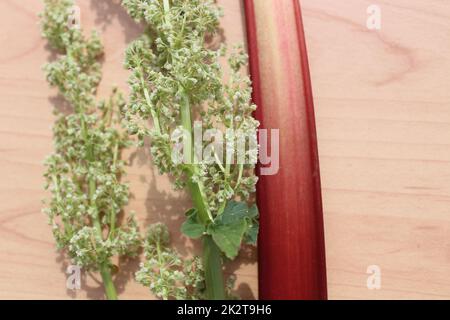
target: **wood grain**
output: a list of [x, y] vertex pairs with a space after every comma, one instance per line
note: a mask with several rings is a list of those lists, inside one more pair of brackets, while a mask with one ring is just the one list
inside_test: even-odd
[[[47, 195], [43, 190], [43, 162], [46, 156], [52, 152], [52, 134], [51, 129], [54, 119], [52, 115], [53, 104], [62, 102], [55, 98], [56, 91], [49, 89], [40, 67], [52, 56], [40, 34], [37, 14], [43, 10], [41, 0], [2, 0], [0, 4], [0, 128], [0, 254], [0, 299], [103, 299], [102, 287], [95, 280], [100, 278], [96, 275], [92, 276], [84, 273], [82, 279], [82, 291], [66, 291], [66, 274], [67, 260], [56, 252], [50, 229], [45, 216], [41, 211], [42, 205], [41, 201]], [[131, 166], [127, 173], [133, 195], [128, 210], [135, 210], [143, 230], [150, 222], [165, 221], [170, 227], [175, 245], [185, 257], [192, 255], [198, 248], [179, 234], [179, 227], [183, 219], [183, 214], [190, 204], [185, 194], [174, 192], [167, 178], [159, 176], [151, 164], [148, 152], [144, 151], [130, 150]], [[128, 72], [122, 68], [124, 51], [128, 43], [138, 36], [141, 30], [127, 15], [117, 0], [77, 0], [81, 10], [82, 27], [88, 30], [94, 28], [101, 31], [106, 53], [103, 69], [104, 76], [99, 92], [100, 97], [107, 96], [114, 84], [126, 91]], [[226, 272], [236, 274], [238, 279], [236, 287], [242, 297], [251, 299], [257, 296], [257, 270], [255, 250], [247, 250], [237, 261], [228, 265]], [[239, 0], [218, 1], [224, 8], [225, 16], [223, 20], [224, 31], [222, 37], [228, 43], [244, 42], [243, 24]], [[132, 280], [133, 274], [139, 267], [136, 259], [120, 270], [115, 280], [121, 299], [153, 299], [148, 290]]]
[[[392, 0], [365, 1], [361, 0], [301, 0], [308, 47], [317, 120], [324, 204], [329, 295], [331, 299], [450, 299], [450, 164], [450, 67], [450, 1]], [[380, 32], [366, 29], [367, 9], [370, 4], [379, 4], [382, 11], [382, 26]], [[380, 290], [368, 290], [366, 286], [366, 270], [369, 265], [378, 265], [381, 269], [382, 281]]]
[[[450, 107], [450, 2], [442, 0], [301, 0], [308, 47], [317, 120], [324, 204], [329, 295], [330, 299], [389, 299], [450, 299]], [[43, 160], [52, 150], [51, 128], [54, 91], [49, 90], [40, 68], [50, 56], [39, 34], [37, 13], [43, 8], [40, 0], [1, 0], [0, 8], [0, 177], [0, 299], [34, 299], [103, 298], [98, 284], [86, 275], [82, 292], [66, 292], [64, 266], [58, 255], [45, 217], [41, 212]], [[102, 28], [106, 49], [105, 74], [99, 96], [106, 95], [114, 82], [124, 89], [127, 72], [122, 70], [123, 49], [140, 31], [113, 0], [77, 0], [82, 9], [83, 26]], [[173, 192], [167, 180], [157, 177], [142, 151], [133, 155], [133, 164], [129, 177], [135, 197], [130, 205], [143, 224], [165, 217], [175, 232], [180, 222], [178, 213], [189, 205], [184, 195]], [[241, 10], [238, 0], [222, 0], [226, 15], [224, 23], [227, 40], [243, 39]], [[242, 291], [247, 298], [257, 294], [255, 257], [241, 260], [229, 269], [238, 269]], [[366, 30], [367, 6], [377, 2], [382, 8], [382, 30], [377, 32]], [[382, 290], [366, 289], [366, 267], [379, 264], [382, 272]], [[129, 280], [123, 287], [121, 297], [128, 299], [147, 299], [151, 297], [145, 288]], [[130, 272], [122, 272], [118, 279], [121, 284], [130, 276]], [[174, 240], [181, 249], [185, 241], [175, 233]], [[182, 252], [188, 255], [192, 245]]]

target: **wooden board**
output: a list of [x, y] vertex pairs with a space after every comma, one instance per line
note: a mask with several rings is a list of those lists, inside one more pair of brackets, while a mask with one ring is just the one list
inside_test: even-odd
[[[350, 299], [433, 299], [450, 298], [450, 108], [450, 1], [424, 0], [301, 0], [308, 47], [317, 120], [324, 204], [329, 298]], [[381, 7], [382, 23], [380, 32], [366, 29], [367, 9], [370, 4], [377, 4]], [[381, 267], [381, 290], [368, 290], [366, 270], [371, 264]]]
[[[308, 46], [317, 119], [324, 203], [329, 295], [330, 299], [363, 298], [450, 298], [450, 213], [450, 72], [450, 2], [434, 0], [339, 0], [301, 0]], [[37, 14], [42, 8], [40, 0], [2, 0], [0, 7], [0, 177], [0, 298], [34, 299], [103, 298], [98, 285], [87, 277], [81, 292], [66, 292], [64, 265], [54, 248], [54, 243], [45, 217], [41, 212], [43, 160], [52, 150], [51, 127], [53, 119], [51, 114], [54, 91], [49, 90], [40, 68], [49, 56], [37, 26]], [[104, 69], [105, 73], [100, 95], [106, 95], [114, 82], [124, 89], [127, 72], [122, 69], [123, 49], [140, 31], [114, 0], [78, 0], [81, 7], [83, 24], [87, 27], [97, 26], [103, 30], [107, 53]], [[143, 151], [134, 155], [129, 177], [134, 195], [130, 208], [136, 210], [142, 225], [164, 217], [175, 232], [180, 223], [178, 213], [189, 205], [185, 196], [172, 192], [168, 180], [157, 178]], [[230, 270], [238, 269], [243, 297], [257, 296], [255, 256], [239, 260]], [[224, 22], [227, 40], [242, 39], [242, 16], [239, 0], [222, 0], [226, 15]], [[137, 266], [136, 262], [128, 271], [120, 275], [122, 298], [151, 299], [147, 289], [129, 280]], [[367, 7], [375, 2], [382, 7], [382, 31], [375, 32], [365, 29]], [[381, 290], [368, 290], [366, 286], [366, 267], [377, 264], [382, 270]], [[183, 249], [184, 239], [175, 236], [176, 245]]]

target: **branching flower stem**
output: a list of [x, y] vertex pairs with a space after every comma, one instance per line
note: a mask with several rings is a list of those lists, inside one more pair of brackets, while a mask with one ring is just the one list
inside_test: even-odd
[[[193, 140], [191, 110], [188, 97], [184, 93], [182, 97], [181, 116], [183, 128], [188, 136], [185, 140], [187, 144], [185, 152], [188, 156], [188, 162], [190, 167], [187, 171], [187, 183], [194, 205], [198, 212], [198, 216], [201, 223], [205, 226], [213, 222], [213, 218], [208, 207], [208, 203], [205, 198], [204, 191], [204, 186], [199, 182], [193, 182], [193, 176], [200, 169], [194, 162]], [[210, 300], [224, 300], [226, 296], [225, 291], [225, 283], [223, 278], [222, 265], [222, 259], [220, 251], [210, 235], [203, 235], [203, 266], [205, 274], [206, 294], [206, 298]]]
[[[192, 125], [191, 108], [188, 96], [181, 90], [181, 123], [186, 135], [188, 136], [185, 140], [184, 151], [187, 156], [187, 185], [191, 195], [194, 205], [198, 212], [198, 216], [201, 223], [206, 226], [214, 220], [208, 207], [208, 203], [205, 198], [204, 191], [204, 186], [199, 182], [193, 182], [193, 177], [200, 169], [194, 160], [194, 152], [193, 148], [194, 142]], [[203, 235], [203, 267], [205, 274], [206, 298], [210, 300], [222, 300], [226, 299], [225, 286], [222, 269], [223, 270], [221, 253], [218, 247], [209, 235]], [[164, 0], [164, 6], [166, 10], [170, 9], [168, 0]]]
[[[136, 21], [144, 22], [149, 26], [143, 36], [131, 44], [126, 54], [126, 66], [132, 73], [129, 81], [131, 89], [130, 100], [125, 109], [125, 115], [130, 133], [136, 134], [143, 141], [145, 137], [150, 136], [153, 161], [160, 171], [174, 177], [176, 188], [187, 188], [191, 196], [194, 208], [188, 211], [181, 231], [190, 238], [202, 240], [203, 248], [202, 258], [205, 289], [203, 299], [225, 299], [230, 297], [225, 284], [223, 269], [224, 258], [233, 259], [238, 255], [242, 242], [256, 244], [258, 228], [258, 214], [255, 206], [248, 207], [250, 194], [254, 192], [257, 179], [254, 173], [254, 162], [236, 163], [227, 149], [226, 162], [220, 159], [214, 147], [211, 160], [197, 154], [197, 142], [194, 136], [194, 127], [200, 119], [204, 130], [221, 128], [232, 133], [239, 130], [227, 140], [233, 148], [238, 144], [240, 136], [255, 136], [259, 123], [251, 116], [256, 107], [251, 102], [251, 84], [249, 78], [243, 74], [242, 69], [248, 62], [242, 47], [229, 56], [229, 66], [230, 80], [226, 84], [219, 59], [227, 54], [225, 48], [211, 49], [205, 44], [206, 37], [216, 34], [219, 26], [220, 11], [212, 0], [122, 0], [123, 5]], [[169, 287], [177, 276], [156, 278], [150, 267], [156, 264], [150, 258], [139, 273], [139, 281], [153, 290], [160, 296], [166, 298], [170, 292], [176, 299], [181, 293]], [[182, 133], [183, 155], [179, 157], [173, 153], [181, 129]], [[257, 147], [250, 147], [245, 151], [247, 156], [257, 154]], [[148, 252], [153, 252], [155, 240], [148, 240]], [[202, 139], [202, 150], [211, 143]], [[147, 127], [149, 122], [153, 124], [152, 128]], [[174, 159], [183, 158], [182, 163]], [[154, 236], [156, 228], [150, 234]]]
[[[181, 89], [181, 123], [186, 135], [189, 136], [185, 140], [185, 149], [184, 151], [187, 156], [186, 162], [188, 163], [187, 174], [187, 183], [195, 208], [197, 209], [199, 218], [202, 224], [206, 226], [214, 220], [208, 207], [208, 203], [204, 194], [204, 186], [199, 182], [192, 182], [193, 175], [201, 169], [195, 164], [193, 147], [194, 143], [192, 124], [191, 108], [188, 95]], [[203, 266], [205, 274], [206, 294], [206, 298], [210, 300], [222, 300], [226, 299], [225, 286], [222, 269], [223, 269], [220, 250], [209, 235], [203, 235]], [[170, 9], [169, 0], [164, 0], [164, 7], [166, 12]]]
[[120, 182], [126, 164], [120, 158], [120, 154], [130, 143], [128, 135], [119, 128], [122, 120], [121, 111], [125, 103], [121, 95], [115, 89], [108, 101], [96, 102], [96, 91], [101, 78], [99, 59], [104, 52], [98, 37], [94, 32], [89, 39], [83, 35], [82, 30], [70, 24], [70, 14], [74, 4], [72, 0], [45, 0], [45, 11], [41, 14], [43, 35], [58, 54], [58, 58], [45, 66], [48, 83], [58, 89], [68, 105], [68, 110], [62, 112], [55, 108], [56, 122], [54, 129], [55, 151], [46, 161], [47, 171], [45, 175], [48, 189], [53, 193], [45, 211], [49, 218], [58, 248], [65, 250], [73, 263], [89, 271], [99, 271], [103, 281], [106, 297], [111, 300], [117, 300], [117, 294], [112, 275], [113, 257], [128, 256], [136, 256], [141, 242], [136, 223], [133, 217], [129, 217], [124, 223], [119, 223], [117, 217], [127, 203], [129, 196], [128, 186]]

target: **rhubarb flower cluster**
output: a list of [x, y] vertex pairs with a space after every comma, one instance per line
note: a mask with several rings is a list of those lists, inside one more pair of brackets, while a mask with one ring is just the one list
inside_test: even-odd
[[125, 103], [120, 93], [115, 90], [107, 101], [96, 102], [96, 90], [101, 78], [101, 67], [98, 61], [103, 53], [102, 45], [96, 33], [86, 39], [80, 29], [70, 27], [68, 22], [73, 0], [45, 0], [45, 10], [42, 14], [42, 25], [43, 35], [58, 54], [57, 59], [45, 66], [48, 83], [57, 88], [64, 99], [55, 108], [56, 123], [54, 129], [55, 151], [46, 161], [47, 170], [46, 174], [47, 186], [52, 195], [45, 210], [49, 218], [58, 247], [65, 250], [74, 263], [87, 269], [97, 270], [103, 267], [110, 268], [112, 256], [135, 256], [140, 246], [140, 238], [137, 225], [132, 216], [119, 224], [119, 217], [128, 201], [129, 195], [128, 186], [120, 181], [124, 173], [125, 162], [121, 160], [121, 153], [130, 143], [127, 133], [120, 129], [121, 111]]

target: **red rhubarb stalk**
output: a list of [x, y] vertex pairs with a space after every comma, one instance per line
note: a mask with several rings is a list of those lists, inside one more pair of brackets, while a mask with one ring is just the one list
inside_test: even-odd
[[280, 129], [280, 167], [277, 174], [268, 176], [261, 175], [257, 190], [258, 205], [260, 213], [259, 260], [259, 299], [327, 299], [327, 293], [323, 217], [316, 132], [312, 92], [300, 5], [297, 0], [267, 0], [263, 1], [245, 0], [248, 43], [250, 59], [250, 71], [253, 83], [253, 98], [258, 107], [255, 115], [264, 129]]

